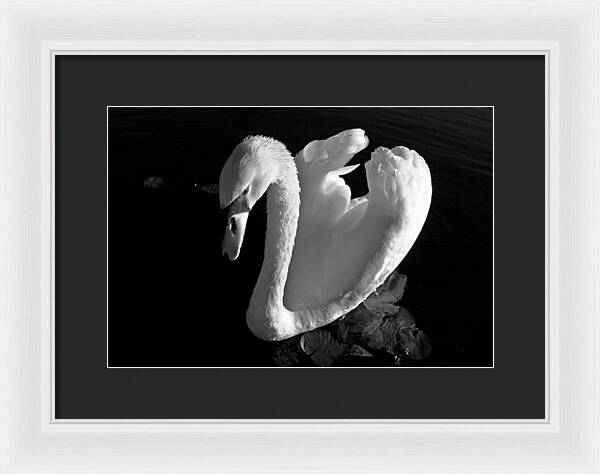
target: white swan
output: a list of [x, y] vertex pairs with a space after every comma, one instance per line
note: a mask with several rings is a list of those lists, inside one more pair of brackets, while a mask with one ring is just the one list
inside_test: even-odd
[[354, 155], [369, 144], [363, 130], [355, 129], [342, 132], [325, 140], [311, 141], [294, 159], [283, 144], [276, 140], [260, 136], [249, 136], [236, 146], [221, 172], [219, 184], [220, 207], [225, 211], [227, 221], [222, 250], [233, 261], [239, 256], [249, 211], [263, 194], [267, 194], [267, 229], [263, 265], [247, 311], [247, 325], [256, 336], [265, 340], [282, 340], [327, 324], [346, 314], [367, 298], [399, 264], [414, 243], [425, 221], [431, 201], [431, 180], [428, 166], [420, 155], [404, 147], [377, 148], [365, 164], [369, 191], [369, 195], [350, 200], [351, 193], [341, 176], [355, 169], [359, 165], [343, 167]]

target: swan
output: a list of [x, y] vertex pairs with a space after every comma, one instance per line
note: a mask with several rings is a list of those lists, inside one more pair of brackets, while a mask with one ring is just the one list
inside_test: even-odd
[[342, 177], [360, 165], [345, 166], [354, 155], [368, 146], [369, 141], [362, 128], [343, 131], [326, 139], [310, 141], [294, 158], [283, 143], [272, 138], [258, 135], [247, 137], [236, 146], [221, 170], [218, 189], [220, 206], [225, 218], [225, 232], [222, 245], [222, 253], [233, 261], [239, 256], [250, 211], [258, 200], [266, 193], [267, 205], [267, 225], [263, 264], [246, 313], [246, 322], [252, 333], [263, 340], [279, 341], [328, 324], [354, 309], [381, 285], [407, 254], [422, 229], [430, 206], [432, 190], [430, 172], [425, 160], [416, 152], [405, 147], [377, 148], [365, 164], [369, 194], [351, 200], [351, 192]]

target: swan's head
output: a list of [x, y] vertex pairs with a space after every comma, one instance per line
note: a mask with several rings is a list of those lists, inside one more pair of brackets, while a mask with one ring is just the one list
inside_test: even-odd
[[277, 177], [279, 173], [279, 162], [278, 157], [288, 153], [284, 145], [274, 139], [258, 136], [250, 136], [237, 145], [222, 169], [219, 182], [219, 192], [220, 206], [224, 214], [225, 222], [225, 233], [222, 245], [222, 253], [227, 255], [230, 260], [235, 260], [239, 255], [243, 240], [249, 212], [258, 200], [263, 196], [270, 185]]

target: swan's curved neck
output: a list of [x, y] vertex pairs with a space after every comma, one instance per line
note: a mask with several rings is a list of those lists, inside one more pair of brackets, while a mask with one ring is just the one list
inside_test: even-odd
[[277, 326], [296, 326], [293, 316], [284, 306], [284, 291], [293, 251], [298, 222], [300, 206], [300, 190], [295, 163], [289, 154], [285, 159], [279, 159], [280, 170], [277, 178], [269, 187], [267, 191], [267, 229], [265, 243], [265, 251], [263, 265], [250, 302], [247, 317], [248, 324], [251, 330], [258, 336], [265, 339], [273, 339], [272, 333], [278, 333], [287, 329]]
[[367, 296], [352, 292], [341, 295], [339, 299], [320, 307], [293, 311], [288, 310], [284, 304], [284, 292], [295, 243], [300, 211], [300, 187], [295, 164], [292, 156], [287, 152], [285, 156], [278, 155], [275, 159], [279, 162], [279, 174], [267, 190], [267, 227], [263, 265], [249, 305], [246, 317], [248, 326], [255, 335], [264, 340], [281, 340], [315, 328], [327, 324], [354, 307]]

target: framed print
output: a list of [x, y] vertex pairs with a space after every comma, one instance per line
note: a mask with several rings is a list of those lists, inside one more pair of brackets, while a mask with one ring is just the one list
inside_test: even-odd
[[2, 423], [0, 472], [367, 472], [516, 471], [599, 472], [597, 241], [598, 128], [600, 105], [597, 92], [600, 13], [598, 2], [531, 2], [520, 5], [490, 2], [346, 4], [342, 20], [336, 2], [321, 3], [316, 17], [312, 3], [277, 2], [251, 7], [240, 2], [154, 3], [151, 8], [124, 1], [116, 4], [15, 2], [2, 5], [1, 94], [2, 270], [0, 277]]

